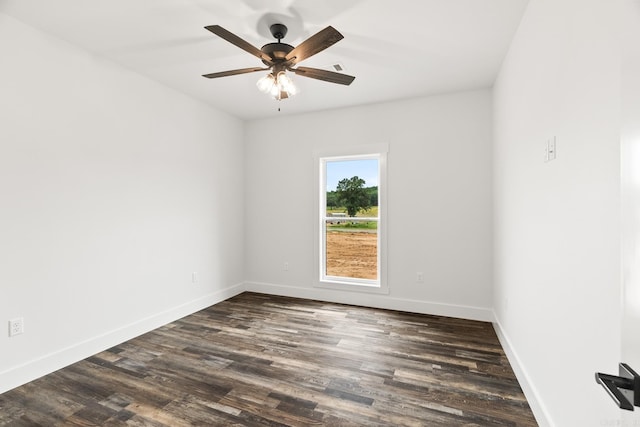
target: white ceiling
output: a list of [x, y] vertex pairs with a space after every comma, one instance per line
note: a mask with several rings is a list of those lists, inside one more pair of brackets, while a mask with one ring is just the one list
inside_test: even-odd
[[[365, 104], [448, 92], [491, 87], [526, 6], [527, 0], [166, 0], [0, 0], [0, 11], [42, 30], [245, 120]], [[259, 72], [216, 79], [204, 79], [201, 74], [263, 65], [258, 59], [204, 29], [206, 25], [218, 24], [258, 47], [273, 41], [268, 26], [278, 21], [289, 26], [289, 32], [283, 41], [294, 46], [330, 24], [346, 37], [326, 50], [304, 61], [299, 65], [321, 68], [340, 62], [347, 73], [357, 77], [349, 87], [293, 75], [293, 79], [301, 91], [296, 97], [278, 102], [259, 92], [254, 83], [264, 74]]]

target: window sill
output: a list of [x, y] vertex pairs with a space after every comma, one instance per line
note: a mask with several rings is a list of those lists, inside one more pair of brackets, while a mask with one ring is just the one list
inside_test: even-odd
[[352, 281], [340, 281], [337, 277], [336, 280], [321, 280], [314, 284], [314, 287], [326, 289], [357, 292], [377, 294], [389, 294], [389, 290], [388, 287], [377, 283], [359, 283]]

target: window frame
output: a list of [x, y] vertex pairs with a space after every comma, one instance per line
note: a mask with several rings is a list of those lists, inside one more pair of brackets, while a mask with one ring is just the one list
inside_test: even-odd
[[[373, 144], [368, 146], [334, 148], [315, 152], [314, 157], [315, 182], [317, 183], [317, 194], [315, 198], [314, 233], [314, 287], [337, 290], [344, 290], [371, 293], [389, 294], [387, 279], [387, 166], [388, 144]], [[377, 280], [325, 275], [326, 249], [326, 193], [326, 162], [331, 161], [336, 161], [366, 159], [374, 159], [378, 159], [378, 226], [377, 231], [378, 239], [377, 252], [378, 250]]]

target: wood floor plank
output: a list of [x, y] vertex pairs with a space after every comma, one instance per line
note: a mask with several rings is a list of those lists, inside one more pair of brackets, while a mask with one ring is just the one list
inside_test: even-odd
[[90, 426], [167, 427], [200, 425], [217, 426], [537, 426], [536, 422], [490, 323], [367, 308], [251, 293], [244, 293], [112, 348], [30, 383], [0, 395], [0, 426]]

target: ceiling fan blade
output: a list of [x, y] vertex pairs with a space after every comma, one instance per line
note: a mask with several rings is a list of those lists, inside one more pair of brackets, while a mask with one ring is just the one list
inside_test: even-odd
[[272, 62], [270, 57], [264, 53], [259, 49], [241, 38], [218, 25], [211, 25], [204, 28], [207, 30], [229, 42], [253, 55], [264, 61]]
[[269, 68], [252, 67], [250, 68], [239, 69], [226, 71], [207, 74], [203, 75], [203, 77], [210, 78], [216, 78], [228, 76], [236, 75], [261, 71], [269, 70]]
[[299, 75], [305, 77], [326, 81], [328, 82], [346, 85], [350, 85], [356, 77], [344, 74], [315, 68], [305, 67], [299, 67], [289, 70]]
[[331, 46], [345, 37], [331, 26], [329, 26], [310, 37], [301, 43], [286, 55], [285, 59], [292, 65], [320, 52]]

